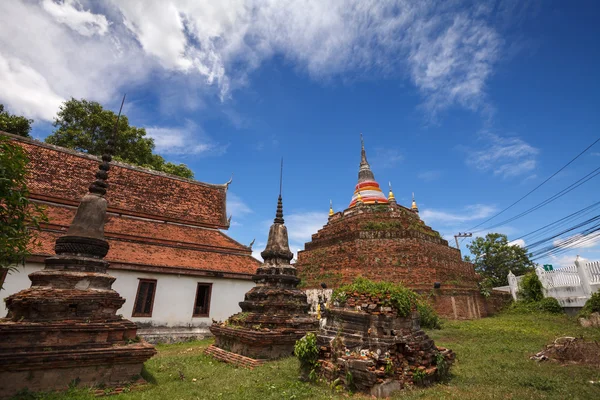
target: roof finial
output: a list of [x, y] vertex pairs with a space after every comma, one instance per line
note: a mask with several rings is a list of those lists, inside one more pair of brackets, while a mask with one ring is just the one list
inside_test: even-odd
[[330, 199], [330, 206], [329, 215], [330, 217], [334, 215], [334, 212], [332, 206], [332, 202]]
[[99, 166], [99, 170], [95, 173], [96, 180], [90, 185], [88, 189], [90, 193], [94, 193], [102, 196], [106, 194], [106, 190], [109, 185], [105, 182], [108, 178], [108, 172], [110, 168], [110, 163], [112, 160], [112, 155], [114, 151], [114, 146], [116, 141], [118, 129], [118, 125], [126, 95], [124, 94], [118, 115], [116, 120], [112, 137], [107, 140], [105, 152], [102, 156], [102, 162]]
[[415, 200], [414, 191], [412, 194], [412, 203], [411, 207], [412, 211], [418, 214], [419, 212], [416, 201]]
[[280, 177], [280, 188], [277, 207], [276, 216], [274, 220], [274, 223], [284, 224], [283, 214], [282, 203], [282, 181], [283, 161], [283, 157], [281, 158]]
[[392, 185], [390, 181], [389, 184], [389, 190], [388, 201], [391, 203], [396, 203], [396, 200], [392, 190]]

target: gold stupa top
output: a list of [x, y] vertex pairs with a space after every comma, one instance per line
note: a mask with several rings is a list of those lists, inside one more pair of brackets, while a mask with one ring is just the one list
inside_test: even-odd
[[332, 202], [330, 199], [330, 206], [329, 215], [330, 217], [334, 215], [334, 212], [332, 206]]
[[392, 188], [391, 182], [389, 182], [389, 187], [388, 202], [390, 202], [395, 201], [395, 197], [393, 193]]
[[414, 191], [412, 194], [412, 203], [411, 208], [414, 212], [419, 213], [417, 204], [415, 200]]

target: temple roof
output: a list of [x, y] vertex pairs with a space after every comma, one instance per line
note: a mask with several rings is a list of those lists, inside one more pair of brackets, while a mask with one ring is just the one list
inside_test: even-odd
[[[117, 162], [112, 162], [108, 190], [105, 196], [108, 202], [108, 212], [147, 218], [158, 218], [167, 221], [214, 228], [227, 229], [226, 200], [227, 184], [209, 184], [166, 174]], [[36, 171], [27, 179], [31, 199], [55, 202], [61, 204], [77, 206], [82, 198], [88, 191], [89, 184], [94, 178], [100, 158], [69, 149], [11, 135], [7, 135], [16, 140], [29, 154], [31, 170]]]
[[384, 204], [388, 203], [388, 198], [384, 195], [375, 179], [374, 175], [367, 160], [366, 152], [364, 146], [364, 142], [361, 133], [361, 159], [358, 176], [358, 182], [355, 188], [353, 196], [349, 205], [349, 207], [354, 207], [356, 204], [358, 199], [360, 198], [363, 204]]
[[[211, 185], [170, 176], [118, 163], [111, 164], [109, 187], [106, 196], [109, 202], [104, 230], [105, 239], [111, 247], [105, 259], [111, 263], [110, 268], [136, 270], [167, 273], [200, 274], [249, 279], [260, 265], [259, 261], [253, 258], [251, 249], [230, 238], [216, 228], [227, 228], [225, 216], [226, 185]], [[80, 199], [87, 191], [98, 165], [98, 158], [10, 135], [29, 153], [31, 173], [28, 179], [30, 198], [46, 206], [49, 222], [43, 225], [37, 239], [40, 245], [32, 248], [34, 261], [54, 254], [54, 244], [57, 238], [64, 235], [72, 222]]]

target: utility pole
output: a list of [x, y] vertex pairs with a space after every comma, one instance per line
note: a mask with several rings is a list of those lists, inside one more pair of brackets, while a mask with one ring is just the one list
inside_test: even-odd
[[456, 235], [454, 235], [454, 236], [456, 243], [456, 248], [460, 250], [458, 239], [459, 237], [464, 238], [468, 237], [472, 237], [472, 233], [460, 233], [460, 232]]

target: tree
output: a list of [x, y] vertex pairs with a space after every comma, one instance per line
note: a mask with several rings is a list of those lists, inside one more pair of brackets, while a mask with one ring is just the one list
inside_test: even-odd
[[467, 247], [474, 257], [474, 260], [467, 256], [465, 260], [474, 263], [475, 269], [484, 279], [484, 285], [490, 287], [503, 286], [508, 285], [508, 281], [507, 277], [510, 271], [517, 276], [522, 275], [532, 270], [534, 265], [525, 249], [517, 245], [510, 245], [506, 235], [495, 233], [489, 233], [484, 237], [478, 237], [474, 240]]
[[39, 223], [48, 221], [43, 209], [39, 204], [29, 201], [26, 180], [28, 158], [23, 148], [16, 144], [7, 137], [0, 134], [0, 269], [15, 270], [18, 264], [23, 264], [25, 259], [29, 255], [33, 242], [34, 229], [39, 228]]
[[[69, 148], [99, 156], [103, 153], [108, 139], [112, 137], [117, 116], [113, 111], [103, 109], [100, 104], [96, 102], [71, 98], [61, 106], [53, 124], [56, 129], [51, 135], [46, 138], [47, 143]], [[177, 164], [166, 162], [161, 156], [153, 154], [154, 142], [152, 138], [146, 137], [145, 129], [129, 125], [128, 119], [125, 115], [121, 115], [115, 142], [115, 160], [122, 161], [186, 178], [193, 178], [193, 172], [184, 164]]]
[[0, 103], [0, 131], [5, 131], [5, 132], [25, 137], [30, 137], [31, 125], [34, 121], [21, 116], [13, 115], [4, 109], [4, 105]]

